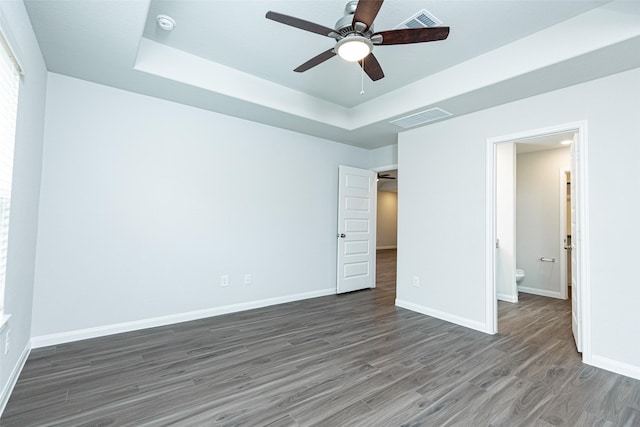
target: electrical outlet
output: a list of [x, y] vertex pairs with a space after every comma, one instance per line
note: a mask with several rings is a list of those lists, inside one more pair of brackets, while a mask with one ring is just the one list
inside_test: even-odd
[[415, 287], [420, 287], [420, 281], [419, 277], [414, 275], [413, 277], [412, 286]]
[[252, 278], [251, 274], [245, 274], [244, 279], [244, 285], [247, 286], [251, 285], [252, 279]]
[[8, 354], [10, 346], [10, 330], [7, 330], [7, 331], [5, 335], [4, 355]]
[[222, 275], [220, 279], [220, 285], [221, 287], [225, 287], [229, 286], [229, 276], [227, 275]]

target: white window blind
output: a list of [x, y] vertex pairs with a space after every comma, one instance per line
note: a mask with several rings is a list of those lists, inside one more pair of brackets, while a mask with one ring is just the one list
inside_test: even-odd
[[0, 33], [0, 316], [4, 311], [4, 303], [7, 257], [9, 225], [13, 168], [17, 106], [19, 85], [19, 68], [4, 37]]

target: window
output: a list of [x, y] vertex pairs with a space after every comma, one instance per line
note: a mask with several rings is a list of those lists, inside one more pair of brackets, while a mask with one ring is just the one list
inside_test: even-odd
[[0, 316], [4, 315], [4, 300], [7, 260], [8, 238], [13, 168], [13, 157], [15, 141], [15, 134], [20, 68], [11, 49], [0, 26]]

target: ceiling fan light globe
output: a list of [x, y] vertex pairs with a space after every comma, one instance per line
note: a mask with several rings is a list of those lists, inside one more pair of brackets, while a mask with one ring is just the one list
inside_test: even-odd
[[372, 43], [364, 37], [358, 36], [354, 36], [350, 37], [347, 37], [339, 41], [336, 47], [336, 51], [339, 56], [346, 61], [351, 62], [360, 61], [371, 53], [372, 47]]

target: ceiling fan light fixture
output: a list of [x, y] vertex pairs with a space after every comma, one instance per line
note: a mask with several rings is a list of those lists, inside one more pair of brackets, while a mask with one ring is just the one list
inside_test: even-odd
[[352, 36], [348, 36], [338, 41], [335, 49], [337, 54], [346, 61], [351, 62], [360, 61], [371, 53], [373, 46], [372, 42], [367, 38], [362, 36], [354, 35]]

